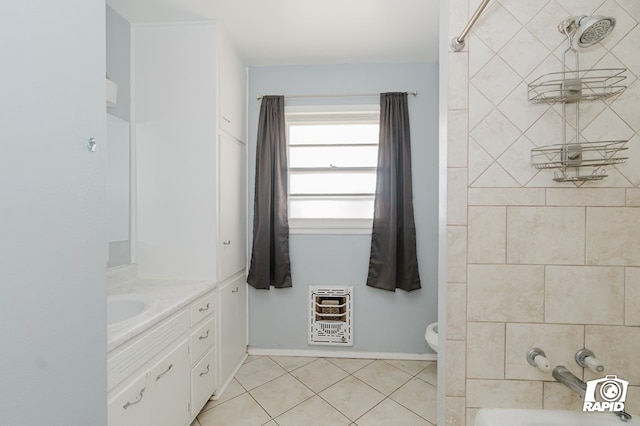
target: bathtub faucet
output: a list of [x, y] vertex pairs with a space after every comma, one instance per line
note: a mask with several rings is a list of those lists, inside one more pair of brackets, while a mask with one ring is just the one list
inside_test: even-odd
[[[558, 365], [552, 370], [552, 376], [559, 382], [578, 394], [582, 400], [584, 399], [587, 385], [572, 373], [564, 366]], [[624, 411], [614, 413], [621, 421], [626, 422], [633, 417]]]
[[586, 383], [581, 380], [572, 373], [564, 366], [559, 365], [554, 368], [552, 372], [552, 376], [559, 382], [563, 384], [573, 391], [579, 395], [583, 400], [586, 392]]
[[624, 411], [619, 411], [621, 412], [615, 412], [614, 414], [618, 417], [619, 417], [621, 421], [626, 422], [628, 422], [628, 420], [632, 419], [632, 416]]

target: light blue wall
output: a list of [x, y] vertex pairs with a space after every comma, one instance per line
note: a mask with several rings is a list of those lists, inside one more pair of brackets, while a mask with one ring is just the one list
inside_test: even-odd
[[106, 72], [110, 79], [116, 83], [118, 87], [117, 107], [107, 107], [107, 111], [111, 114], [130, 122], [130, 59], [131, 31], [129, 22], [107, 5], [106, 8]]
[[[0, 304], [0, 426], [107, 426], [106, 222], [105, 151], [105, 12], [103, 0], [28, 1], [3, 2], [0, 16], [2, 64], [2, 92], [0, 104], [0, 200], [0, 270], [2, 277]], [[87, 150], [87, 139], [93, 137], [97, 142], [95, 153]]]
[[[290, 235], [293, 287], [289, 289], [256, 290], [250, 287], [249, 298], [249, 343], [251, 347], [264, 349], [319, 350], [331, 349], [362, 352], [390, 352], [415, 354], [431, 352], [424, 339], [425, 326], [437, 319], [438, 139], [438, 63], [413, 63], [409, 64], [372, 64], [249, 68], [248, 145], [249, 177], [249, 224], [252, 224], [256, 134], [260, 103], [255, 96], [268, 94], [275, 95], [357, 93], [371, 93], [418, 90], [418, 97], [409, 96], [412, 142], [414, 208], [422, 289], [407, 293], [399, 289], [396, 293], [366, 287], [366, 280], [371, 237], [367, 235]], [[308, 286], [319, 285], [354, 285], [354, 347], [308, 346]], [[368, 98], [325, 98], [286, 99], [285, 105], [379, 104], [378, 96]]]

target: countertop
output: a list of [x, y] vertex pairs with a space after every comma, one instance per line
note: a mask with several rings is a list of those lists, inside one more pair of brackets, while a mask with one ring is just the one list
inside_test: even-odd
[[141, 279], [128, 277], [126, 281], [113, 280], [108, 285], [107, 292], [108, 296], [121, 295], [134, 295], [143, 297], [151, 300], [151, 306], [141, 314], [124, 321], [108, 326], [107, 331], [107, 351], [110, 352], [150, 328], [216, 287], [216, 282], [207, 280], [200, 281], [188, 280], [161, 280]]

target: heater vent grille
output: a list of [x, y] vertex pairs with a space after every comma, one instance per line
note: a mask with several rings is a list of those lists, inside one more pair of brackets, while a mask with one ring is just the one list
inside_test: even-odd
[[353, 328], [352, 324], [353, 286], [309, 286], [310, 306], [309, 325], [309, 344], [314, 345], [347, 346], [353, 346], [352, 334]]

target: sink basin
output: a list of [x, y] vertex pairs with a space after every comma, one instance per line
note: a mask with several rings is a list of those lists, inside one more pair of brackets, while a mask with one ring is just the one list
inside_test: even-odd
[[144, 312], [149, 308], [150, 304], [149, 300], [141, 296], [127, 295], [117, 295], [107, 297], [107, 325], [112, 325], [132, 318], [139, 315]]

